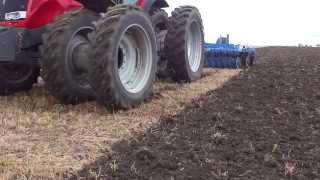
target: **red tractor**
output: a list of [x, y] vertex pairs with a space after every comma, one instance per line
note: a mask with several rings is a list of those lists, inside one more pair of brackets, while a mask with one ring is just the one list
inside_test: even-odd
[[200, 12], [193, 6], [183, 6], [175, 9], [170, 18], [162, 8], [168, 7], [168, 3], [164, 0], [29, 0], [0, 0], [0, 95], [7, 95], [19, 91], [31, 89], [40, 74], [44, 80], [48, 91], [63, 103], [75, 103], [95, 99], [107, 107], [128, 109], [137, 105], [152, 96], [152, 87], [157, 73], [168, 72], [171, 78], [177, 81], [194, 81], [200, 78], [202, 73], [204, 58], [203, 44], [204, 40], [203, 27]]

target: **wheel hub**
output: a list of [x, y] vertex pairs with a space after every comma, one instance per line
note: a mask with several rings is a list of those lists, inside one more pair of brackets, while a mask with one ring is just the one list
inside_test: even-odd
[[79, 85], [86, 88], [90, 88], [90, 85], [87, 77], [90, 69], [90, 54], [92, 51], [91, 42], [90, 44], [89, 36], [88, 38], [89, 33], [93, 31], [93, 27], [83, 27], [79, 29], [73, 34], [67, 47], [67, 52], [65, 61], [66, 63], [66, 68], [68, 68], [71, 76]]
[[71, 58], [72, 64], [71, 64], [79, 73], [83, 73], [83, 72], [87, 73], [89, 69], [90, 63], [89, 65], [90, 59], [89, 54], [92, 49], [88, 41], [84, 38], [80, 36], [76, 36], [74, 39], [75, 43], [74, 41], [73, 48], [74, 48], [71, 54], [72, 57]]
[[144, 88], [147, 83], [151, 73], [152, 67], [152, 46], [149, 37], [146, 32], [140, 25], [134, 24], [127, 28], [124, 32], [118, 47], [118, 72], [120, 80], [123, 86], [128, 92], [133, 93], [139, 93]]

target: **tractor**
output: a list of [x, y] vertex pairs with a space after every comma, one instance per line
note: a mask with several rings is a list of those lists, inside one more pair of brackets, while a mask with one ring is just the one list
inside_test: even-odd
[[40, 75], [45, 82], [45, 86], [48, 92], [62, 103], [69, 104], [74, 104], [90, 100], [96, 100], [107, 108], [130, 109], [149, 99], [152, 95], [154, 82], [158, 74], [169, 74], [170, 78], [179, 82], [190, 82], [198, 80], [201, 76], [204, 62], [204, 41], [203, 26], [201, 16], [197, 8], [192, 6], [182, 6], [175, 9], [170, 18], [164, 9], [170, 5], [164, 0], [0, 0], [0, 95], [9, 95], [16, 92], [30, 90]]

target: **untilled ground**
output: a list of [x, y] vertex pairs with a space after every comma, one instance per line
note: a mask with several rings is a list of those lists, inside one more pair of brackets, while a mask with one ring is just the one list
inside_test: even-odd
[[235, 77], [218, 89], [209, 92], [196, 99], [177, 115], [169, 115], [163, 117], [144, 132], [133, 133], [130, 138], [118, 142], [107, 148], [102, 156], [94, 162], [85, 166], [79, 171], [69, 171], [64, 174], [64, 178], [81, 179], [151, 180], [240, 180], [320, 180], [320, 48], [264, 48], [258, 50], [259, 56], [257, 65]]
[[195, 99], [209, 91], [217, 89], [233, 77], [239, 74], [240, 70], [219, 70], [211, 69], [205, 71], [204, 76], [200, 81], [190, 84], [176, 84], [168, 82], [157, 82], [155, 88], [155, 94], [151, 102], [145, 103], [139, 107], [129, 111], [109, 112], [95, 102], [91, 102], [72, 106], [68, 106], [62, 105], [49, 95], [41, 84], [36, 85], [31, 92], [25, 93], [19, 93], [13, 96], [5, 97], [0, 97], [0, 180], [13, 179], [62, 179], [65, 171], [72, 172], [80, 171], [85, 164], [93, 163], [102, 156], [116, 143], [123, 139], [127, 139], [134, 136], [133, 133], [144, 132], [163, 117], [171, 116], [177, 114]]

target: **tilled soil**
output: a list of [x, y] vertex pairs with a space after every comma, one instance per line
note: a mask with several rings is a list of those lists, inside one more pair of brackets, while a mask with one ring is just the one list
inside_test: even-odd
[[147, 132], [134, 134], [130, 139], [122, 141], [114, 145], [99, 159], [93, 163], [86, 166], [79, 172], [69, 172], [64, 175], [73, 179], [162, 180], [202, 180], [212, 179], [275, 180], [287, 179], [300, 180], [320, 180], [320, 48], [284, 48], [275, 47], [258, 49], [257, 65], [231, 80], [218, 90], [212, 91], [194, 101], [186, 108], [177, 115], [162, 117], [159, 123], [155, 124]]

